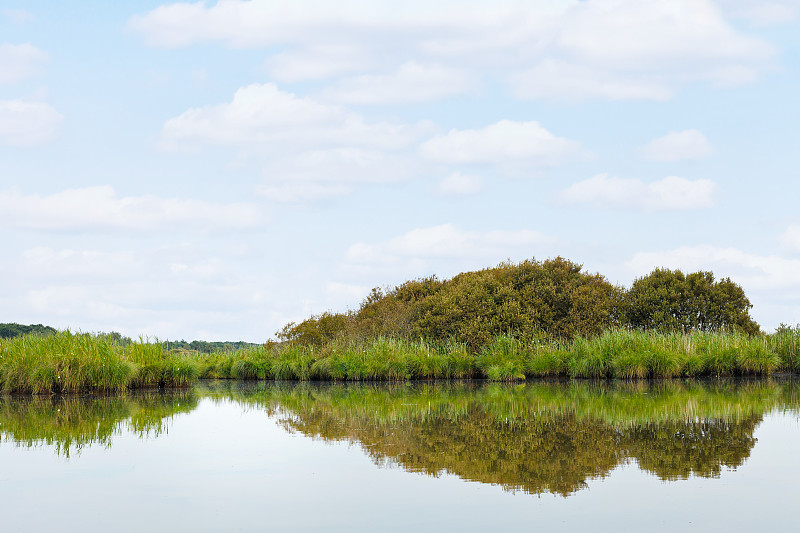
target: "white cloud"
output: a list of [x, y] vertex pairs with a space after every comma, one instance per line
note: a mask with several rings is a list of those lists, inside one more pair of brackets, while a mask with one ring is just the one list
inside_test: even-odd
[[18, 100], [0, 100], [0, 143], [11, 146], [24, 147], [39, 145], [55, 138], [58, 133], [58, 126], [64, 117], [48, 105], [40, 102], [29, 102]]
[[[129, 27], [142, 34], [148, 44], [171, 47], [215, 42], [233, 48], [281, 48], [267, 63], [278, 80], [321, 79], [367, 68], [370, 72], [346, 82], [354, 86], [347, 94], [356, 94], [360, 86], [382, 85], [386, 76], [371, 71], [414, 61], [423, 64], [444, 64], [492, 73], [511, 82], [512, 90], [522, 98], [667, 99], [687, 83], [704, 82], [720, 85], [752, 81], [771, 65], [777, 51], [765, 42], [736, 30], [725, 20], [725, 13], [737, 13], [733, 7], [723, 12], [710, 0], [674, 0], [667, 2], [642, 2], [638, 0], [568, 0], [522, 4], [515, 0], [464, 3], [451, 0], [412, 0], [401, 4], [360, 0], [291, 2], [285, 3], [228, 0], [209, 5], [202, 3], [165, 5], [130, 20]], [[764, 6], [737, 10], [753, 20], [787, 20], [796, 10], [790, 0], [770, 1]], [[353, 61], [346, 59], [352, 50], [359, 50]]]
[[226, 144], [258, 144], [261, 148], [281, 150], [288, 146], [330, 145], [335, 146], [355, 145], [391, 149], [404, 147], [429, 128], [426, 124], [411, 126], [383, 123], [368, 124], [358, 115], [340, 107], [324, 104], [283, 91], [273, 84], [254, 84], [237, 90], [231, 102], [191, 109], [165, 123], [162, 132], [162, 145], [167, 148], [195, 143]]
[[264, 217], [253, 204], [239, 203], [221, 204], [197, 200], [172, 198], [166, 199], [153, 196], [119, 197], [110, 185], [77, 189], [71, 189], [46, 196], [25, 195], [15, 191], [0, 191], [0, 223], [6, 226], [51, 231], [66, 231], [100, 229], [160, 230], [167, 226], [184, 225], [192, 227], [198, 226], [203, 229], [252, 227], [260, 223]]
[[452, 224], [445, 224], [437, 226], [416, 229], [398, 237], [375, 244], [358, 243], [351, 246], [346, 255], [348, 261], [358, 264], [390, 264], [409, 260], [442, 259], [492, 259], [501, 260], [511, 255], [518, 255], [521, 250], [529, 251], [531, 246], [549, 242], [551, 240], [538, 232], [530, 230], [506, 231], [491, 231], [481, 232], [464, 230]]
[[645, 183], [637, 179], [624, 179], [616, 177], [610, 177], [606, 174], [600, 174], [588, 179], [574, 184], [561, 192], [561, 199], [568, 203], [591, 205], [602, 208], [657, 211], [664, 210], [689, 210], [707, 208], [714, 206], [715, 183], [707, 179], [692, 180], [671, 176], [655, 182]]
[[710, 270], [718, 277], [730, 277], [742, 285], [745, 289], [761, 289], [800, 288], [800, 259], [788, 259], [774, 255], [759, 255], [744, 252], [735, 248], [724, 248], [707, 245], [697, 246], [683, 246], [672, 250], [636, 253], [625, 265], [638, 276], [645, 275], [658, 267], [677, 269], [687, 271]]
[[446, 134], [435, 137], [423, 143], [420, 148], [423, 155], [433, 160], [450, 163], [490, 163], [503, 164], [523, 161], [528, 164], [544, 166], [557, 164], [567, 157], [579, 152], [579, 144], [562, 137], [557, 137], [534, 121], [528, 122], [519, 122], [508, 120], [502, 120], [483, 129], [452, 130]]
[[74, 250], [68, 249], [58, 250], [48, 247], [36, 247], [24, 251], [21, 256], [20, 267], [25, 277], [43, 278], [50, 281], [61, 278], [75, 278], [90, 279], [95, 282], [108, 278], [124, 279], [137, 274], [141, 275], [143, 268], [140, 256], [131, 252], [109, 252], [94, 250]]
[[649, 76], [640, 76], [616, 72], [599, 67], [566, 62], [562, 60], [547, 58], [534, 67], [522, 69], [513, 73], [509, 78], [515, 96], [522, 99], [547, 99], [573, 101], [591, 98], [606, 100], [648, 100], [663, 101], [668, 100], [674, 95], [674, 88]]
[[638, 0], [607, 0], [574, 3], [565, 11], [546, 50], [530, 70], [522, 69], [510, 78], [516, 94], [521, 97], [632, 99], [665, 100], [684, 84], [695, 81], [707, 81], [717, 85], [745, 83], [757, 78], [776, 54], [775, 49], [764, 42], [738, 33], [726, 23], [721, 13], [709, 0], [673, 0], [669, 2], [642, 2]]
[[30, 44], [22, 44], [16, 45], [4, 43], [0, 45], [0, 84], [5, 84], [14, 83], [41, 71], [42, 64], [48, 59], [48, 55], [42, 51]]
[[653, 140], [641, 150], [645, 158], [656, 161], [672, 162], [682, 160], [688, 160], [699, 159], [710, 154], [712, 150], [707, 138], [698, 130], [690, 129], [679, 131], [671, 131], [666, 135]]
[[343, 79], [324, 91], [322, 95], [324, 99], [345, 104], [374, 105], [421, 102], [435, 100], [469, 91], [475, 84], [470, 74], [462, 69], [456, 69], [439, 65], [425, 65], [412, 61], [400, 66], [396, 71], [389, 74], [362, 75]]
[[446, 195], [472, 195], [481, 191], [484, 185], [483, 181], [480, 177], [471, 175], [465, 175], [458, 172], [454, 172], [441, 181], [439, 185], [439, 193]]
[[793, 251], [800, 251], [800, 225], [794, 224], [789, 226], [780, 238], [781, 244], [786, 248]]

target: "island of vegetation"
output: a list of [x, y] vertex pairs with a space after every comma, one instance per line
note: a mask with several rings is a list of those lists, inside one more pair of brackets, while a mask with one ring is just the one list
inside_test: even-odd
[[638, 379], [707, 376], [766, 375], [778, 372], [795, 373], [800, 369], [800, 326], [781, 325], [774, 333], [765, 334], [749, 314], [752, 305], [739, 284], [705, 271], [690, 273], [660, 268], [634, 281], [629, 289], [613, 285], [604, 276], [585, 272], [581, 265], [559, 257], [543, 261], [529, 260], [463, 273], [445, 281], [432, 276], [407, 282], [388, 290], [374, 289], [356, 310], [339, 313], [327, 312], [286, 326], [267, 344], [133, 341], [116, 333], [92, 335], [50, 331], [43, 326], [0, 325], [0, 390], [5, 392], [46, 393], [155, 387], [185, 387], [199, 378], [296, 380], [356, 380], [481, 379], [508, 381], [545, 377]]

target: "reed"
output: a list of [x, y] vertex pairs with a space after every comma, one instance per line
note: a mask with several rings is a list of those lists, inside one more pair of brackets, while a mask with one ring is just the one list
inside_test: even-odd
[[9, 393], [22, 393], [45, 394], [93, 391], [109, 391], [118, 392], [130, 388], [157, 387], [185, 387], [194, 382], [199, 375], [200, 365], [193, 356], [166, 354], [159, 342], [152, 343], [143, 339], [128, 346], [121, 346], [108, 337], [64, 331], [47, 337], [33, 336], [24, 336], [0, 342], [0, 390]]
[[88, 391], [119, 391], [132, 388], [165, 387], [187, 387], [200, 377], [245, 380], [272, 380], [389, 381], [484, 378], [493, 381], [514, 381], [545, 377], [628, 380], [710, 376], [768, 375], [777, 372], [800, 372], [800, 327], [783, 328], [771, 336], [750, 336], [736, 332], [659, 333], [636, 330], [611, 330], [594, 337], [577, 337], [569, 341], [531, 337], [497, 336], [478, 351], [472, 351], [464, 344], [453, 341], [433, 343], [386, 337], [334, 340], [319, 347], [296, 343], [272, 344], [207, 355], [177, 350], [167, 352], [161, 342], [143, 338], [123, 346], [106, 337], [66, 331], [46, 337], [26, 336], [0, 341], [0, 391], [40, 394]]

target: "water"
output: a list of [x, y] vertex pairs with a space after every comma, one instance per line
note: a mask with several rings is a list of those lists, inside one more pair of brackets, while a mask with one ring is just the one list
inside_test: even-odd
[[626, 531], [733, 531], [749, 529], [796, 530], [795, 505], [800, 464], [800, 383], [786, 380], [679, 382], [649, 384], [537, 383], [522, 385], [477, 384], [351, 385], [201, 383], [191, 391], [101, 398], [0, 399], [0, 511], [4, 531], [379, 531], [438, 530], [485, 531], [509, 527], [555, 531], [611, 529]]

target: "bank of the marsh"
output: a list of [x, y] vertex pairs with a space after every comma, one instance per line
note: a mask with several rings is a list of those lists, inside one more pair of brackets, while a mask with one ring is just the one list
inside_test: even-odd
[[751, 336], [740, 333], [660, 333], [624, 330], [609, 331], [599, 336], [587, 338], [578, 337], [570, 341], [521, 341], [510, 336], [500, 336], [476, 351], [470, 351], [465, 345], [453, 342], [437, 344], [384, 338], [355, 342], [334, 341], [320, 347], [289, 344], [278, 349], [265, 347], [200, 357], [201, 377], [245, 379], [342, 380], [383, 380], [483, 378], [499, 381], [554, 376], [577, 378], [612, 378], [625, 379], [748, 375], [766, 375], [777, 372], [797, 372], [800, 367], [800, 328], [787, 328], [776, 334]]
[[471, 350], [461, 342], [433, 343], [380, 337], [353, 342], [333, 341], [321, 346], [294, 344], [271, 344], [233, 351], [204, 354], [166, 351], [163, 343], [143, 341], [123, 346], [103, 337], [65, 332], [46, 337], [26, 336], [0, 341], [0, 391], [38, 394], [89, 391], [118, 391], [137, 388], [187, 386], [199, 378], [293, 380], [361, 381], [367, 380], [482, 379], [509, 381], [545, 377], [634, 379], [715, 376], [766, 375], [778, 372], [796, 373], [800, 368], [800, 332], [799, 328], [783, 328], [775, 334], [750, 336], [742, 333], [660, 333], [630, 330], [614, 330], [595, 337], [577, 337], [569, 341], [535, 340], [524, 342], [510, 336], [499, 336], [478, 350]]

